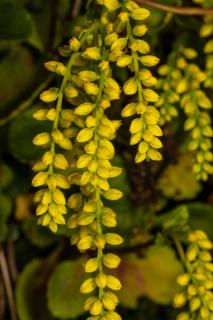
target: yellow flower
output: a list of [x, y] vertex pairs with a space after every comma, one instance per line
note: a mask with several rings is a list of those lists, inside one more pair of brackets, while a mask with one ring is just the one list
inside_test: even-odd
[[121, 261], [121, 259], [116, 255], [111, 253], [107, 253], [109, 254], [104, 255], [103, 260], [104, 265], [109, 268], [111, 269], [112, 268], [117, 268]]
[[131, 78], [129, 79], [124, 83], [123, 90], [126, 95], [134, 95], [137, 91], [138, 87], [137, 89], [137, 84], [134, 78]]
[[58, 89], [56, 88], [50, 88], [49, 90], [43, 91], [40, 95], [40, 99], [44, 102], [48, 103], [53, 102], [56, 100], [57, 100], [58, 96]]
[[143, 20], [149, 17], [150, 13], [150, 11], [146, 9], [142, 8], [136, 8], [138, 9], [134, 9], [131, 13], [131, 17], [135, 20]]

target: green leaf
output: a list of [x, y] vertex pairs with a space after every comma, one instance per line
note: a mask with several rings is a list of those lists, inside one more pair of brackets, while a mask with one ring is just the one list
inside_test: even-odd
[[80, 286], [84, 280], [85, 274], [83, 267], [83, 263], [86, 262], [84, 258], [73, 261], [66, 261], [57, 266], [49, 281], [48, 286], [48, 305], [51, 312], [53, 316], [61, 319], [74, 318], [78, 316], [82, 313], [83, 309], [83, 304], [86, 298], [79, 291]]
[[32, 142], [33, 139], [36, 134], [47, 131], [50, 131], [51, 123], [49, 122], [38, 121], [33, 118], [33, 113], [39, 108], [34, 107], [20, 114], [11, 124], [9, 130], [9, 144], [10, 150], [13, 155], [20, 160], [24, 162], [29, 162], [37, 160], [43, 153], [44, 149], [34, 146]]
[[7, 219], [10, 214], [12, 210], [12, 202], [11, 198], [10, 198], [6, 195], [2, 193], [0, 193], [0, 241], [2, 241], [6, 240], [8, 232]]
[[32, 31], [33, 27], [33, 23], [30, 15], [18, 1], [12, 0], [1, 0], [0, 3], [0, 40], [22, 40], [27, 39], [30, 35]]
[[41, 74], [41, 67], [34, 64], [33, 58], [31, 52], [27, 49], [18, 45], [16, 46], [13, 45], [9, 51], [3, 53], [0, 62], [0, 81], [1, 85], [0, 96], [0, 104], [1, 118], [8, 114], [12, 110], [16, 108], [20, 103], [22, 101], [26, 98], [26, 93], [27, 95], [29, 90], [31, 92], [36, 83], [38, 75]]
[[3, 163], [0, 167], [0, 189], [3, 189], [9, 186], [13, 179], [13, 173], [11, 169], [8, 165], [4, 164]]
[[158, 188], [162, 191], [163, 195], [169, 198], [176, 200], [186, 200], [195, 198], [201, 189], [201, 185], [196, 179], [193, 173], [192, 168], [192, 156], [190, 153], [186, 153], [179, 156], [178, 163], [169, 165], [163, 172], [158, 182]]
[[207, 233], [211, 240], [213, 240], [213, 207], [212, 205], [204, 204], [206, 203], [194, 202], [196, 203], [192, 203], [186, 204], [187, 207], [190, 215], [189, 219], [189, 223], [192, 229], [199, 229], [204, 231]]
[[189, 213], [187, 207], [184, 205], [180, 205], [182, 206], [178, 206], [172, 210], [161, 215], [157, 217], [156, 218], [156, 222], [165, 230], [175, 231], [182, 230], [188, 226], [185, 225], [187, 225], [189, 217]]
[[182, 264], [178, 261], [174, 250], [167, 246], [154, 246], [150, 247], [147, 251], [145, 258], [142, 259], [134, 254], [129, 254], [122, 257], [122, 261], [119, 267], [115, 272], [115, 275], [121, 280], [123, 288], [118, 294], [120, 299], [121, 304], [125, 306], [125, 307], [136, 308], [138, 303], [138, 299], [144, 295], [156, 303], [163, 304], [167, 304], [171, 302], [177, 288], [176, 281], [177, 277], [182, 271]]
[[42, 260], [36, 259], [27, 264], [18, 279], [16, 290], [16, 299], [18, 315], [20, 320], [51, 320], [53, 319], [49, 312], [47, 308], [46, 293], [46, 288], [48, 279], [53, 269], [55, 264], [55, 260], [57, 257], [57, 253], [51, 256], [46, 260]]
[[57, 237], [46, 228], [43, 227], [37, 224], [37, 219], [33, 217], [33, 218], [26, 220], [23, 225], [23, 229], [26, 235], [33, 244], [39, 247], [44, 248], [51, 245], [57, 241]]

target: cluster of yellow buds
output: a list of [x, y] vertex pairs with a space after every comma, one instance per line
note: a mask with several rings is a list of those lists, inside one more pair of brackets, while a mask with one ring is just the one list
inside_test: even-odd
[[83, 252], [89, 249], [97, 252], [96, 257], [89, 259], [85, 266], [85, 272], [95, 274], [87, 279], [81, 286], [80, 291], [86, 294], [91, 293], [96, 290], [98, 294], [94, 294], [86, 299], [84, 307], [85, 311], [89, 311], [91, 315], [90, 319], [96, 319], [98, 315], [103, 319], [120, 319], [120, 316], [114, 311], [118, 301], [117, 296], [109, 290], [121, 290], [121, 284], [118, 279], [106, 273], [105, 268], [116, 268], [120, 262], [120, 258], [116, 255], [112, 253], [103, 254], [103, 251], [106, 245], [119, 245], [124, 241], [118, 234], [110, 232], [103, 233], [103, 227], [115, 227], [117, 223], [115, 213], [111, 208], [105, 207], [102, 199], [113, 200], [117, 200], [122, 196], [122, 192], [116, 189], [111, 189], [108, 180], [121, 174], [121, 168], [111, 165], [110, 161], [114, 156], [114, 147], [111, 141], [115, 138], [116, 132], [120, 125], [120, 121], [115, 120], [111, 120], [105, 115], [105, 110], [111, 106], [111, 101], [119, 98], [121, 90], [117, 82], [112, 78], [108, 58], [109, 53], [103, 48], [102, 50], [97, 47], [90, 47], [82, 52], [82, 56], [90, 59], [96, 66], [97, 73], [89, 70], [83, 70], [79, 72], [79, 78], [83, 83], [82, 90], [87, 101], [80, 104], [75, 108], [74, 113], [81, 118], [84, 126], [77, 134], [76, 141], [81, 151], [72, 166], [76, 168], [68, 178], [71, 184], [79, 185], [80, 192], [71, 195], [68, 200], [68, 205], [74, 212], [68, 222], [68, 226], [76, 230], [71, 239], [71, 244], [76, 244], [79, 250]]
[[[161, 160], [162, 156], [158, 149], [162, 147], [162, 143], [158, 137], [162, 135], [162, 130], [158, 125], [160, 114], [154, 106], [149, 104], [158, 101], [158, 95], [151, 87], [156, 86], [157, 80], [152, 74], [148, 68], [157, 65], [160, 60], [155, 56], [150, 54], [150, 46], [146, 41], [141, 39], [145, 34], [147, 30], [147, 26], [142, 22], [151, 14], [148, 10], [140, 7], [135, 1], [124, 1], [120, 3], [113, 1], [114, 5], [113, 8], [118, 10], [114, 24], [111, 18], [106, 15], [102, 18], [108, 34], [105, 38], [105, 44], [110, 50], [109, 60], [119, 68], [128, 68], [131, 75], [123, 85], [123, 93], [128, 96], [133, 96], [133, 102], [128, 103], [122, 111], [122, 116], [127, 117], [138, 116], [131, 121], [130, 130], [131, 136], [130, 145], [138, 145], [138, 150], [135, 158], [136, 164], [146, 159]], [[99, 1], [99, 3], [103, 3], [106, 7], [109, 5], [107, 1]]]
[[168, 64], [169, 65], [161, 65], [158, 70], [158, 73], [161, 78], [160, 78], [158, 82], [157, 87], [161, 92], [159, 100], [155, 103], [156, 107], [160, 109], [160, 125], [164, 125], [166, 122], [170, 122], [174, 118], [178, 116], [178, 111], [175, 105], [177, 103], [180, 101], [180, 97], [175, 88], [176, 82], [180, 75], [180, 71], [175, 68], [174, 68]]
[[[116, 133], [121, 124], [121, 120], [110, 120], [105, 110], [111, 107], [112, 102], [119, 99], [122, 92], [126, 95], [134, 95], [134, 101], [126, 106], [122, 112], [122, 116], [127, 117], [138, 114], [137, 118], [132, 121], [130, 126], [131, 138], [130, 145], [138, 144], [138, 151], [136, 157], [136, 162], [140, 162], [146, 159], [161, 160], [161, 153], [157, 150], [163, 146], [158, 137], [162, 135], [162, 131], [158, 125], [160, 114], [154, 106], [149, 104], [158, 101], [158, 95], [150, 88], [156, 85], [157, 81], [148, 68], [156, 65], [160, 59], [149, 54], [150, 50], [148, 43], [140, 38], [147, 32], [147, 26], [141, 22], [149, 16], [150, 12], [138, 6], [135, 1], [97, 0], [102, 15], [92, 22], [88, 22], [88, 27], [80, 33], [78, 38], [74, 37], [69, 41], [69, 46], [65, 46], [59, 49], [59, 53], [68, 60], [67, 65], [57, 61], [50, 61], [45, 64], [47, 69], [63, 77], [61, 88], [52, 88], [42, 93], [40, 97], [43, 102], [54, 105], [37, 111], [34, 116], [37, 120], [52, 121], [52, 131], [39, 134], [34, 138], [34, 144], [47, 149], [40, 160], [33, 167], [34, 171], [38, 172], [33, 179], [33, 186], [43, 188], [35, 194], [35, 200], [38, 204], [36, 212], [42, 225], [48, 225], [53, 232], [57, 231], [58, 224], [66, 224], [69, 228], [74, 229], [71, 239], [71, 243], [77, 245], [80, 252], [91, 251], [92, 257], [85, 263], [85, 272], [92, 275], [81, 285], [80, 292], [87, 294], [92, 294], [85, 302], [84, 309], [90, 313], [89, 320], [121, 320], [120, 316], [115, 310], [118, 300], [117, 296], [111, 291], [121, 290], [121, 282], [115, 277], [107, 273], [107, 269], [117, 268], [121, 259], [113, 253], [105, 253], [104, 248], [109, 245], [120, 245], [123, 241], [122, 237], [116, 233], [104, 231], [107, 227], [111, 228], [117, 226], [116, 213], [106, 205], [106, 200], [117, 200], [122, 197], [122, 192], [110, 187], [109, 179], [119, 176], [122, 170], [111, 162], [115, 154], [115, 150], [112, 141], [116, 137]], [[113, 77], [113, 66], [120, 68], [127, 67], [131, 74], [130, 78], [120, 85]], [[70, 189], [73, 185], [75, 192], [66, 200], [62, 189]], [[72, 214], [66, 221], [63, 216], [67, 211], [67, 207]], [[71, 104], [73, 108], [64, 108], [64, 100]]]
[[196, 231], [190, 232], [188, 236], [188, 240], [189, 244], [185, 254], [185, 263], [186, 273], [180, 275], [177, 280], [181, 290], [175, 295], [173, 303], [175, 308], [179, 308], [189, 304], [189, 311], [183, 311], [177, 318], [177, 320], [192, 320], [190, 319], [202, 320], [213, 319], [213, 268], [212, 257], [210, 251], [213, 247], [212, 243], [204, 232], [197, 229]]
[[[178, 102], [183, 109], [187, 118], [184, 124], [184, 129], [190, 132], [188, 147], [189, 151], [194, 151], [194, 163], [193, 170], [198, 179], [205, 180], [208, 178], [208, 174], [213, 174], [213, 168], [212, 163], [213, 159], [213, 155], [211, 151], [212, 146], [211, 139], [213, 135], [213, 131], [211, 127], [211, 118], [209, 112], [213, 105], [202, 88], [203, 83], [206, 79], [206, 73], [204, 72], [194, 63], [188, 61], [197, 57], [197, 52], [191, 48], [184, 48], [179, 50], [179, 51], [175, 57], [174, 52], [169, 59], [169, 65], [160, 66], [159, 73], [163, 78], [163, 79], [159, 81], [159, 89], [163, 92], [157, 106], [160, 107], [160, 112], [164, 120], [166, 115], [170, 112], [175, 116], [174, 108], [177, 108], [177, 104]], [[166, 121], [171, 119], [167, 116]]]
[[41, 93], [40, 98], [44, 103], [55, 104], [48, 109], [40, 109], [33, 114], [34, 118], [40, 121], [48, 121], [52, 122], [52, 128], [51, 132], [40, 133], [34, 137], [33, 143], [37, 146], [42, 147], [46, 150], [40, 160], [33, 166], [33, 171], [38, 172], [34, 177], [32, 183], [34, 187], [42, 187], [42, 189], [36, 192], [34, 200], [38, 205], [35, 213], [39, 216], [38, 223], [48, 227], [54, 232], [56, 232], [58, 228], [58, 224], [65, 224], [65, 220], [63, 215], [67, 213], [65, 196], [64, 195], [63, 189], [69, 189], [70, 185], [68, 181], [65, 173], [68, 168], [67, 156], [63, 153], [72, 149], [72, 144], [69, 137], [66, 133], [66, 128], [69, 127], [74, 118], [72, 110], [66, 109], [62, 110], [62, 101], [64, 93], [64, 89], [70, 72], [71, 62], [66, 66], [59, 62], [55, 61], [50, 61], [45, 64], [47, 69], [63, 76], [63, 83], [60, 89], [58, 88], [51, 88]]
[[207, 38], [207, 42], [205, 44], [204, 48], [204, 52], [206, 55], [206, 79], [204, 83], [204, 87], [208, 88], [213, 89], [213, 17], [211, 16], [206, 16], [205, 15], [203, 24], [200, 30], [200, 36], [204, 38]]

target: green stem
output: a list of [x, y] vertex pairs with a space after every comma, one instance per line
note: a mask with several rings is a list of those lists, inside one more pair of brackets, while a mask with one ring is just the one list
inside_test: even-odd
[[182, 262], [189, 274], [190, 273], [191, 275], [192, 271], [191, 265], [186, 259], [185, 254], [183, 248], [179, 239], [177, 235], [173, 235], [172, 238], [176, 247], [177, 251]]
[[47, 86], [52, 80], [53, 78], [53, 76], [51, 75], [35, 89], [29, 98], [23, 102], [14, 110], [7, 116], [4, 118], [0, 119], [0, 126], [2, 126], [6, 124], [17, 117], [19, 114], [31, 106], [33, 102], [38, 96]]
[[[58, 98], [56, 106], [56, 116], [53, 123], [53, 128], [51, 129], [55, 130], [58, 128], [58, 124], [61, 111], [62, 107], [63, 100], [64, 94], [64, 89], [66, 86], [71, 69], [73, 63], [76, 57], [76, 53], [73, 53], [69, 59], [69, 60], [66, 66], [67, 67], [67, 71], [65, 75], [64, 76], [63, 80], [58, 93]], [[55, 155], [55, 143], [56, 142], [52, 141], [50, 146], [50, 150], [53, 155]], [[52, 162], [49, 166], [49, 170], [48, 170], [50, 174], [53, 174], [53, 167]]]
[[[143, 90], [141, 82], [139, 78], [138, 79], [139, 68], [140, 70], [139, 62], [139, 58], [137, 52], [133, 51], [132, 50], [132, 55], [134, 68], [135, 74], [135, 79], [137, 84], [138, 90], [138, 100], [139, 102], [143, 102], [143, 97], [142, 92]], [[134, 38], [132, 33], [132, 29], [129, 19], [126, 23], [127, 34], [129, 39], [130, 43], [133, 43], [134, 42]]]
[[[101, 191], [99, 187], [97, 187], [95, 192], [96, 208], [96, 216], [97, 228], [97, 232], [98, 236], [102, 237], [103, 234], [101, 222], [100, 217], [101, 219], [101, 208], [100, 204], [101, 200]], [[99, 88], [99, 92], [95, 104], [96, 102], [96, 118], [99, 122], [100, 120], [101, 116], [101, 112], [103, 115], [103, 111], [100, 108], [100, 103], [103, 92], [104, 84], [104, 76], [103, 72], [100, 76]], [[103, 270], [102, 259], [103, 261], [103, 250], [102, 248], [98, 248], [97, 256], [98, 260], [98, 271], [101, 273]], [[99, 137], [95, 129], [94, 134], [95, 142], [98, 143], [99, 141]], [[103, 289], [99, 287], [99, 299], [101, 299], [103, 295]], [[98, 126], [98, 122], [96, 126], [97, 127]]]

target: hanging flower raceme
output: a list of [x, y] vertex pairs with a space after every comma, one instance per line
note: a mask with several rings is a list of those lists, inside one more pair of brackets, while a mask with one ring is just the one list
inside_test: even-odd
[[179, 308], [189, 304], [189, 311], [182, 312], [177, 318], [177, 320], [189, 320], [193, 319], [200, 320], [212, 319], [213, 315], [213, 295], [212, 291], [213, 287], [213, 269], [212, 256], [210, 252], [213, 247], [212, 243], [203, 231], [197, 230], [188, 234], [188, 247], [185, 254], [185, 268], [186, 272], [180, 275], [177, 280], [180, 290], [175, 296], [173, 301], [174, 307]]
[[[68, 222], [68, 226], [76, 230], [71, 240], [71, 244], [76, 244], [79, 250], [83, 252], [89, 249], [96, 252], [95, 257], [88, 260], [85, 266], [85, 272], [92, 274], [81, 286], [80, 291], [86, 294], [93, 294], [85, 302], [84, 309], [91, 313], [91, 319], [96, 319], [98, 315], [103, 319], [120, 319], [120, 316], [114, 311], [118, 302], [118, 298], [111, 290], [116, 291], [121, 289], [121, 282], [116, 278], [108, 274], [107, 269], [116, 268], [120, 262], [120, 258], [116, 255], [112, 253], [104, 254], [104, 248], [108, 245], [119, 245], [124, 241], [118, 234], [110, 232], [104, 232], [103, 227], [115, 227], [117, 223], [116, 220], [116, 213], [111, 209], [105, 206], [103, 199], [112, 200], [117, 200], [122, 196], [122, 192], [116, 189], [111, 189], [109, 179], [119, 176], [122, 170], [118, 167], [114, 166], [110, 162], [114, 156], [114, 147], [111, 141], [115, 138], [116, 132], [120, 125], [120, 121], [111, 120], [105, 115], [105, 110], [111, 106], [111, 101], [119, 98], [121, 90], [117, 82], [112, 78], [111, 71], [108, 59], [108, 52], [103, 45], [101, 51], [94, 43], [92, 47], [88, 47], [81, 52], [82, 59], [93, 61], [93, 70], [81, 70], [78, 74], [79, 80], [82, 81], [82, 86], [86, 99], [74, 109], [74, 113], [82, 119], [84, 126], [78, 133], [76, 141], [81, 150], [79, 156], [76, 160], [76, 171], [71, 174], [68, 178], [71, 184], [77, 184], [80, 188], [80, 192], [71, 195], [68, 201], [68, 205], [74, 212]], [[94, 41], [102, 41], [101, 34], [104, 30], [100, 24], [100, 31]]]
[[[64, 65], [60, 62], [52, 61], [45, 64], [48, 70], [55, 72], [63, 77], [61, 88], [51, 88], [41, 94], [41, 100], [52, 105], [49, 109], [45, 108], [36, 112], [34, 116], [37, 120], [52, 121], [52, 131], [38, 134], [33, 141], [35, 145], [47, 148], [41, 159], [34, 166], [34, 170], [38, 172], [33, 180], [33, 186], [43, 188], [35, 194], [35, 201], [38, 202], [37, 213], [40, 217], [38, 222], [44, 225], [48, 225], [52, 231], [56, 232], [58, 224], [65, 224], [64, 214], [70, 209], [71, 213], [67, 223], [68, 227], [74, 230], [71, 240], [71, 244], [76, 244], [80, 252], [91, 251], [91, 258], [85, 263], [85, 272], [91, 275], [81, 284], [80, 292], [91, 295], [85, 301], [84, 309], [90, 313], [89, 319], [114, 320], [121, 320], [115, 309], [119, 299], [114, 292], [121, 289], [121, 282], [108, 271], [119, 266], [120, 260], [119, 256], [108, 250], [105, 254], [105, 247], [120, 245], [123, 241], [121, 236], [107, 228], [117, 227], [116, 213], [106, 205], [106, 200], [116, 201], [122, 197], [122, 192], [110, 187], [110, 179], [119, 176], [121, 172], [121, 168], [114, 166], [112, 162], [115, 152], [113, 141], [121, 124], [120, 120], [111, 120], [105, 111], [111, 107], [112, 102], [119, 99], [122, 91], [127, 95], [134, 95], [136, 101], [129, 104], [121, 111], [124, 117], [138, 115], [131, 123], [130, 129], [131, 135], [131, 144], [138, 144], [138, 151], [136, 157], [136, 162], [140, 162], [146, 159], [161, 160], [161, 154], [157, 150], [163, 146], [158, 137], [163, 134], [158, 124], [160, 115], [156, 108], [149, 104], [157, 101], [158, 95], [150, 88], [156, 85], [157, 81], [148, 68], [157, 64], [159, 59], [149, 53], [150, 49], [148, 43], [140, 38], [146, 33], [147, 28], [145, 24], [141, 22], [149, 16], [149, 11], [138, 6], [135, 2], [131, 1], [124, 2], [115, 0], [96, 0], [100, 6], [101, 16], [79, 34], [79, 38], [72, 38], [69, 42], [69, 46], [64, 46], [58, 50], [61, 55], [68, 58], [68, 63]], [[119, 68], [127, 67], [132, 75], [121, 86], [114, 77], [112, 69], [115, 65]], [[62, 189], [70, 189], [74, 186], [76, 191], [66, 200]], [[73, 105], [72, 109], [62, 107], [64, 99]]]
[[38, 205], [35, 213], [39, 216], [38, 223], [48, 227], [54, 232], [56, 232], [59, 224], [65, 224], [65, 220], [63, 215], [67, 213], [65, 196], [63, 190], [65, 189], [69, 189], [70, 185], [67, 179], [65, 172], [68, 167], [68, 162], [65, 153], [63, 152], [72, 150], [72, 144], [69, 138], [66, 134], [65, 128], [70, 125], [74, 119], [74, 115], [72, 111], [68, 109], [62, 110], [62, 102], [64, 94], [64, 90], [70, 73], [73, 61], [73, 57], [72, 56], [66, 66], [59, 62], [55, 61], [47, 62], [45, 65], [48, 70], [55, 72], [63, 77], [63, 81], [60, 88], [51, 88], [45, 91], [40, 96], [40, 98], [44, 103], [53, 104], [49, 109], [40, 109], [34, 113], [34, 118], [40, 121], [52, 121], [52, 128], [51, 132], [40, 133], [36, 135], [33, 141], [35, 145], [46, 149], [42, 157], [33, 167], [34, 171], [38, 172], [33, 179], [32, 183], [34, 187], [43, 187], [35, 195], [34, 200]]
[[[191, 48], [183, 48], [175, 56], [174, 52], [169, 59], [169, 65], [160, 66], [159, 73], [163, 78], [159, 81], [159, 88], [162, 92], [161, 98], [156, 105], [161, 108], [159, 109], [163, 119], [167, 113], [174, 113], [174, 109], [179, 107], [174, 103], [179, 103], [181, 107], [182, 107], [187, 118], [184, 124], [184, 129], [190, 133], [188, 139], [188, 150], [193, 151], [194, 153], [194, 163], [193, 170], [198, 179], [206, 180], [209, 174], [213, 174], [213, 165], [212, 167], [213, 156], [211, 151], [212, 145], [211, 139], [213, 135], [213, 132], [211, 126], [211, 118], [209, 112], [212, 108], [212, 104], [202, 87], [202, 85], [206, 79], [206, 73], [201, 70], [195, 63], [191, 63], [189, 60], [197, 58], [197, 52]], [[167, 116], [167, 121], [172, 119]]]
[[[130, 130], [131, 136], [130, 145], [138, 145], [138, 150], [135, 159], [137, 163], [141, 162], [146, 159], [161, 160], [162, 157], [158, 149], [162, 147], [162, 144], [158, 137], [162, 135], [162, 131], [158, 124], [160, 115], [156, 108], [151, 103], [158, 101], [158, 94], [150, 87], [154, 87], [157, 83], [157, 79], [152, 74], [148, 68], [154, 66], [159, 62], [158, 58], [150, 54], [150, 46], [145, 40], [141, 39], [145, 34], [147, 30], [147, 26], [143, 22], [151, 13], [146, 9], [140, 8], [136, 2], [132, 1], [121, 2], [119, 6], [116, 0], [113, 7], [116, 11], [115, 20], [113, 21], [111, 15], [108, 19], [107, 13], [102, 21], [105, 23], [108, 34], [105, 38], [105, 44], [110, 50], [109, 60], [120, 68], [128, 68], [131, 75], [123, 85], [123, 91], [125, 95], [134, 97], [134, 101], [126, 105], [122, 111], [122, 116], [125, 117], [137, 116], [131, 121]], [[109, 7], [108, 1], [98, 1], [108, 7]]]

